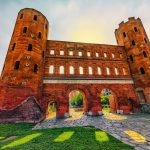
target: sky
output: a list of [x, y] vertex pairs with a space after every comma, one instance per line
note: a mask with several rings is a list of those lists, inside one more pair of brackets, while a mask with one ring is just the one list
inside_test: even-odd
[[107, 44], [116, 45], [116, 41], [114, 33], [115, 29], [118, 28], [118, 24], [123, 21], [127, 21], [129, 17], [141, 18], [147, 33], [150, 37], [150, 0], [0, 0], [0, 74], [3, 67], [4, 62], [14, 27], [17, 15], [20, 9], [27, 8], [33, 8], [38, 10], [45, 15], [49, 22], [50, 26], [49, 36], [49, 40], [59, 40], [66, 41], [83, 42], [92, 43]]

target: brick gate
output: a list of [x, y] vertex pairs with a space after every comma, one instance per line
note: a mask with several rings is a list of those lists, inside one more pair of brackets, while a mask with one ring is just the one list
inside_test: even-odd
[[[84, 114], [91, 115], [98, 115], [102, 114], [102, 107], [100, 101], [100, 95], [102, 90], [106, 88], [111, 90], [113, 93], [114, 99], [113, 103], [110, 98], [110, 108], [111, 106], [113, 112], [117, 112], [117, 110], [123, 110], [124, 113], [134, 112], [137, 111], [136, 108], [132, 108], [131, 106], [130, 99], [131, 99], [136, 102], [137, 101], [137, 97], [134, 91], [134, 88], [132, 83], [131, 80], [118, 80], [118, 84], [117, 81], [116, 79], [114, 83], [108, 84], [108, 82], [113, 82], [113, 80], [56, 80], [52, 79], [54, 80], [44, 80], [44, 101], [46, 101], [44, 108], [47, 109], [47, 104], [51, 101], [55, 100], [57, 104], [57, 110], [56, 114], [58, 118], [60, 118], [65, 117], [68, 113], [69, 115], [69, 93], [72, 91], [77, 90], [84, 94], [85, 95], [84, 102]], [[95, 83], [93, 82], [97, 82], [97, 83]], [[102, 82], [100, 83], [98, 83], [98, 82]]]

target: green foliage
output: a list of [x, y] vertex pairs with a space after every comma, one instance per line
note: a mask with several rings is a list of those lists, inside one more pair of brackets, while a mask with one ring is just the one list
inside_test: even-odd
[[81, 93], [77, 91], [76, 93], [75, 91], [75, 95], [71, 98], [71, 105], [74, 107], [81, 107], [83, 104], [83, 97]]
[[133, 150], [134, 148], [121, 142], [105, 132], [90, 126], [86, 127], [79, 127], [53, 128], [37, 130], [32, 130], [33, 126], [32, 124], [28, 124], [24, 123], [24, 124], [17, 123], [15, 124], [0, 124], [0, 133], [1, 137], [17, 136], [17, 138], [9, 141], [4, 142], [0, 142], [0, 149], [9, 150], [48, 150], [46, 149], [55, 150], [62, 150], [60, 149], [69, 150], [121, 150]]
[[101, 104], [104, 105], [109, 105], [109, 96], [111, 95], [104, 95], [100, 97], [101, 100]]
[[56, 105], [51, 105], [53, 104], [49, 105], [49, 112], [56, 112]]

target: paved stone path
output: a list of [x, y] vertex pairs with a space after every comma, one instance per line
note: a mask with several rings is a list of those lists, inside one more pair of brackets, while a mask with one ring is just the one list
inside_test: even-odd
[[43, 122], [36, 125], [35, 128], [36, 129], [47, 128], [58, 128], [65, 127], [82, 126], [86, 126], [90, 125], [105, 131], [116, 138], [129, 145], [134, 146], [136, 150], [150, 150], [150, 115], [144, 115], [140, 114], [132, 115], [124, 116], [126, 115], [118, 115], [110, 113], [104, 113], [104, 115], [102, 116], [94, 117], [88, 116], [84, 116], [80, 113], [76, 113], [74, 116], [66, 119], [58, 119], [52, 118], [48, 120], [43, 121]]

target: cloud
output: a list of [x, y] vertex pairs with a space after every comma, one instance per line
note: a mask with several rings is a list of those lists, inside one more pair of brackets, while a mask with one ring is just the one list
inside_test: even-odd
[[141, 18], [145, 27], [147, 33], [150, 35], [150, 28], [149, 30], [150, 22], [150, 14], [148, 13], [150, 9], [150, 1], [148, 0], [107, 0], [109, 1], [103, 0], [49, 0], [45, 1], [37, 0], [36, 1], [32, 0], [10, 0], [12, 1], [7, 0], [3, 1], [1, 0], [0, 11], [1, 11], [0, 16], [0, 49], [1, 54], [0, 55], [0, 73], [1, 71], [9, 43], [10, 41], [18, 11], [25, 7], [29, 7], [34, 8], [42, 12], [46, 16], [49, 21], [51, 29], [49, 35], [49, 39], [57, 40], [70, 41], [88, 42], [110, 44], [116, 44], [116, 40], [115, 37], [114, 32], [120, 22], [124, 20], [126, 21], [128, 17], [134, 16]]

